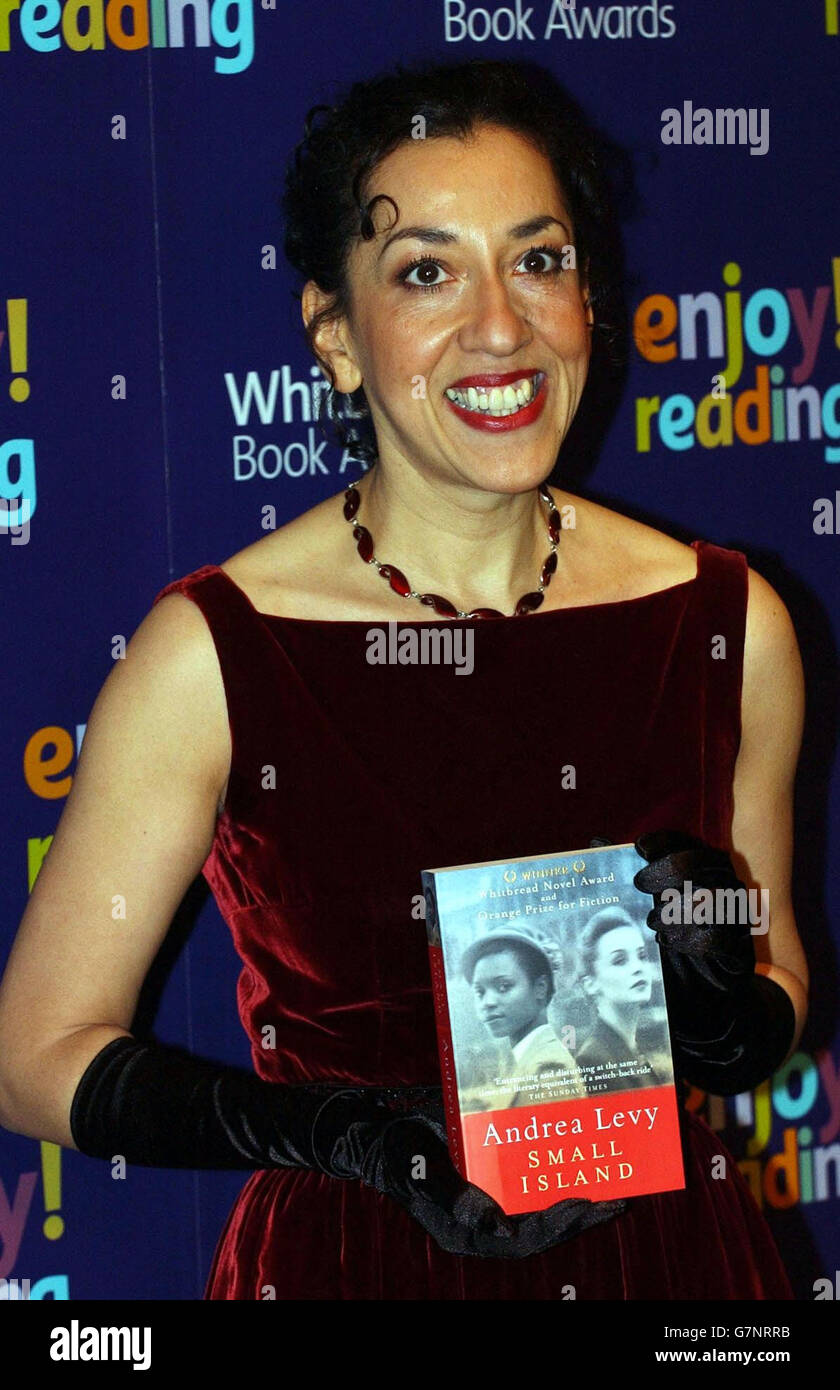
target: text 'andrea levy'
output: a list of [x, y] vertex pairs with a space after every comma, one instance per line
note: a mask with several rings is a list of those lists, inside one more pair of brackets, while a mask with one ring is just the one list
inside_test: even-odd
[[366, 634], [367, 642], [366, 660], [369, 664], [434, 665], [450, 665], [456, 668], [455, 675], [472, 673], [474, 666], [474, 629], [447, 624], [442, 627], [428, 627], [412, 624], [401, 627], [396, 621], [389, 621], [386, 627], [369, 628]]

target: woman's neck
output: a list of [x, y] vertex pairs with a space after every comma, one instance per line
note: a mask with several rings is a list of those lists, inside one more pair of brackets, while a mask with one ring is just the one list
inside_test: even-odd
[[361, 500], [357, 520], [372, 534], [377, 560], [398, 566], [416, 591], [438, 593], [466, 611], [476, 607], [491, 607], [510, 613], [524, 593], [537, 589], [540, 573], [550, 550], [546, 505], [539, 497], [536, 486], [525, 492], [506, 495], [484, 493], [467, 485], [429, 479], [411, 468], [383, 471], [378, 463], [357, 485]]

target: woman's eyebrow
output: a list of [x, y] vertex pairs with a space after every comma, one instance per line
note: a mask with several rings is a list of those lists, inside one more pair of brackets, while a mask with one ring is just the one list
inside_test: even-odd
[[[460, 241], [455, 233], [441, 228], [413, 225], [392, 234], [385, 242], [377, 259], [381, 259], [387, 249], [395, 242], [402, 239], [416, 239], [433, 245], [451, 244]], [[513, 240], [520, 240], [529, 238], [541, 232], [552, 225], [561, 226], [568, 237], [569, 233], [567, 225], [555, 216], [544, 214], [515, 225], [508, 229], [507, 238]]]

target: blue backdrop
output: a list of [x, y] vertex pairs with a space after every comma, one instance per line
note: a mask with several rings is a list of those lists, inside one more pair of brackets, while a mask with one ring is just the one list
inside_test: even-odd
[[[624, 231], [635, 339], [625, 385], [597, 459], [573, 456], [563, 483], [687, 540], [701, 536], [742, 550], [778, 590], [794, 616], [808, 679], [807, 731], [798, 782], [795, 884], [798, 919], [813, 970], [813, 1011], [798, 1054], [754, 1094], [727, 1101], [693, 1097], [731, 1145], [767, 1214], [801, 1299], [817, 1297], [840, 1266], [840, 1046], [837, 1003], [840, 800], [834, 763], [840, 531], [840, 237], [835, 211], [838, 0], [601, 5], [546, 0], [481, 7], [459, 0], [305, 0], [89, 3], [25, 0], [0, 23], [4, 123], [0, 329], [0, 468], [4, 735], [0, 763], [3, 886], [0, 955], [4, 960], [69, 789], [88, 712], [109, 670], [114, 636], [129, 638], [164, 583], [207, 562], [219, 562], [262, 534], [264, 506], [274, 505], [278, 526], [359, 475], [311, 422], [307, 396], [292, 385], [315, 381], [282, 251], [277, 195], [307, 108], [393, 62], [506, 55], [545, 63], [633, 158], [639, 202]], [[0, 1276], [29, 1279], [33, 1298], [200, 1298], [216, 1239], [245, 1175], [131, 1169], [128, 1181], [112, 1181], [109, 1166], [5, 1131], [0, 1136]], [[249, 1052], [234, 1009], [237, 960], [226, 928], [200, 880], [182, 907], [142, 1001], [159, 1037], [210, 1057], [249, 1065]], [[742, 108], [754, 116], [743, 142], [704, 143], [704, 108]]]

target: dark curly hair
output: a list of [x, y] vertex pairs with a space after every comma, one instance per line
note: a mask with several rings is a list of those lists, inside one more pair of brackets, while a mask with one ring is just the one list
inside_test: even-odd
[[336, 106], [314, 106], [306, 117], [305, 134], [290, 160], [281, 206], [285, 222], [285, 255], [295, 269], [333, 299], [307, 325], [310, 347], [331, 382], [326, 409], [336, 425], [340, 445], [365, 464], [376, 461], [376, 443], [363, 386], [350, 396], [344, 424], [337, 408], [333, 374], [314, 348], [314, 336], [324, 321], [346, 315], [349, 305], [347, 263], [354, 241], [375, 236], [370, 210], [382, 198], [399, 212], [386, 193], [367, 201], [368, 180], [380, 161], [411, 136], [413, 124], [423, 117], [425, 138], [445, 137], [467, 138], [481, 124], [497, 125], [522, 135], [549, 160], [573, 219], [577, 262], [586, 269], [594, 316], [593, 359], [600, 349], [615, 366], [623, 362], [626, 325], [620, 291], [620, 246], [607, 169], [618, 148], [595, 131], [575, 101], [545, 68], [526, 62], [477, 60], [394, 70], [352, 86]]

